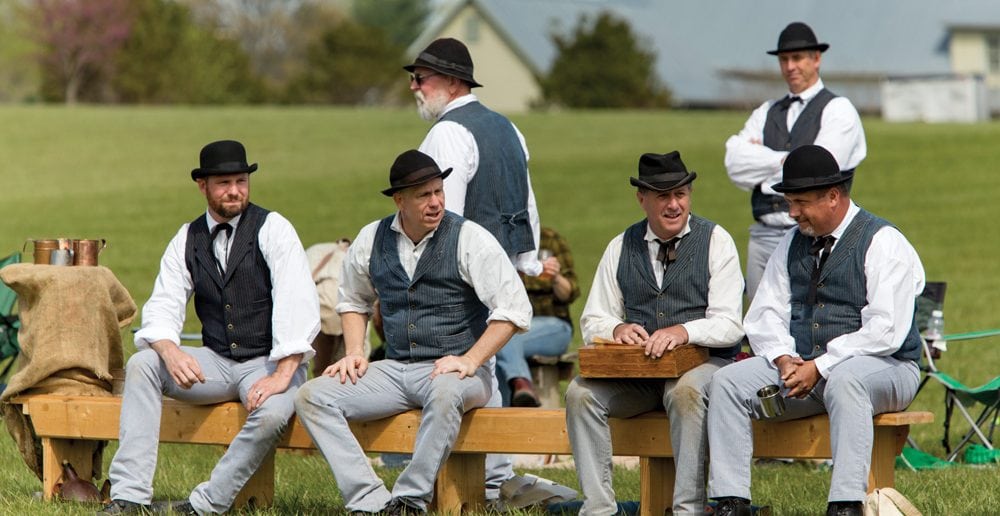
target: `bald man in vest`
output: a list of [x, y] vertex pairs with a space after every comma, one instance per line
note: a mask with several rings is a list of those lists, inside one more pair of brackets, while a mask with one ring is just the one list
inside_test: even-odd
[[752, 419], [766, 417], [755, 392], [766, 385], [779, 385], [787, 407], [778, 420], [794, 419], [822, 413], [829, 413], [833, 464], [827, 516], [860, 516], [867, 489], [873, 438], [873, 415], [906, 409], [918, 390], [921, 343], [914, 320], [915, 302], [924, 285], [924, 271], [917, 253], [897, 228], [853, 203], [846, 184], [852, 175], [841, 170], [833, 154], [820, 146], [806, 145], [791, 151], [784, 163], [782, 181], [771, 188], [784, 194], [797, 227], [785, 234], [767, 265], [760, 287], [744, 319], [744, 327], [755, 356], [718, 371], [712, 382], [708, 418], [711, 471], [708, 494], [719, 501], [715, 515], [750, 515], [750, 468], [753, 450]]

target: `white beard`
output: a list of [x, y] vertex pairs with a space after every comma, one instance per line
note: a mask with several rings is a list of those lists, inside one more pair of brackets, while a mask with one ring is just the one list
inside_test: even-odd
[[424, 95], [422, 91], [416, 91], [414, 95], [416, 99], [417, 109], [418, 113], [423, 120], [431, 122], [437, 120], [442, 114], [448, 102], [448, 98], [444, 92], [436, 97], [428, 98]]

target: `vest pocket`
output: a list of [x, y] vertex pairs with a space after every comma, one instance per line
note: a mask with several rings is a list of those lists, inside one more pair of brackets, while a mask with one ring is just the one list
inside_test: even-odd
[[436, 341], [443, 355], [463, 353], [472, 347], [475, 343], [475, 338], [470, 330], [466, 329], [459, 333], [454, 335], [444, 336], [437, 336]]

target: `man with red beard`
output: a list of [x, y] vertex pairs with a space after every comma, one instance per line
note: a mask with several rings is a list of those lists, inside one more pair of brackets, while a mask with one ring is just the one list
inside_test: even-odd
[[[99, 514], [148, 513], [151, 501], [163, 395], [198, 405], [240, 400], [249, 412], [246, 422], [214, 469], [209, 480], [197, 486], [186, 501], [153, 505], [152, 510], [182, 514], [223, 514], [281, 436], [294, 410], [294, 393], [306, 378], [306, 364], [314, 353], [310, 344], [320, 328], [318, 301], [307, 258], [295, 230], [285, 218], [249, 202], [249, 179], [257, 164], [248, 165], [244, 146], [237, 141], [212, 142], [201, 149], [200, 166], [190, 173], [208, 202], [207, 212], [181, 227], [166, 248], [150, 300], [143, 307], [142, 326], [133, 339], [139, 351], [128, 360], [120, 421], [120, 445], [109, 468], [112, 501]], [[202, 326], [202, 347], [180, 346], [180, 335], [191, 295]]]
[[585, 343], [598, 338], [646, 348], [645, 354], [655, 360], [681, 345], [701, 346], [709, 349], [710, 360], [674, 379], [601, 379], [575, 378], [566, 392], [567, 427], [580, 484], [586, 499], [580, 513], [587, 515], [610, 515], [618, 512], [612, 487], [612, 453], [608, 417], [626, 417], [665, 408], [670, 421], [670, 441], [675, 454], [676, 470], [672, 506], [672, 514], [702, 514], [706, 506], [707, 408], [710, 382], [715, 371], [733, 362], [743, 335], [741, 321], [743, 280], [734, 239], [719, 225], [690, 213], [692, 185], [697, 173], [688, 171], [677, 150], [666, 154], [643, 154], [638, 163], [639, 178], [629, 178], [646, 218], [630, 226], [609, 243], [599, 264], [580, 323]]
[[[414, 93], [420, 117], [434, 123], [418, 149], [433, 158], [441, 168], [453, 170], [444, 182], [446, 209], [473, 221], [487, 229], [499, 242], [518, 270], [529, 276], [538, 276], [544, 271], [537, 252], [540, 235], [540, 224], [527, 164], [529, 156], [524, 137], [507, 118], [485, 107], [470, 90], [483, 86], [473, 78], [474, 66], [468, 49], [460, 40], [442, 37], [434, 41], [416, 57], [413, 63], [403, 68], [410, 73], [410, 88]], [[498, 500], [501, 484], [514, 476], [510, 456], [490, 454], [487, 459], [487, 500]], [[511, 391], [534, 392], [534, 387], [529, 378], [511, 379]], [[501, 393], [497, 385], [488, 406], [497, 407], [502, 405]]]

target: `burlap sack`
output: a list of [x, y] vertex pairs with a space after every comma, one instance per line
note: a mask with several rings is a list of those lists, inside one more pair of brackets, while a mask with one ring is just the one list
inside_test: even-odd
[[[28, 466], [41, 480], [42, 476], [40, 444], [31, 427], [30, 418], [22, 414], [19, 406], [10, 404], [9, 400], [23, 394], [46, 394], [96, 396], [110, 396], [112, 387], [112, 370], [123, 368], [123, 358], [121, 330], [131, 323], [136, 313], [136, 305], [128, 292], [107, 267], [81, 267], [16, 264], [0, 269], [0, 278], [17, 293], [21, 327], [18, 338], [21, 349], [20, 366], [0, 398], [0, 407], [6, 424]], [[99, 478], [102, 463], [101, 452], [105, 443], [94, 442], [94, 475]]]

